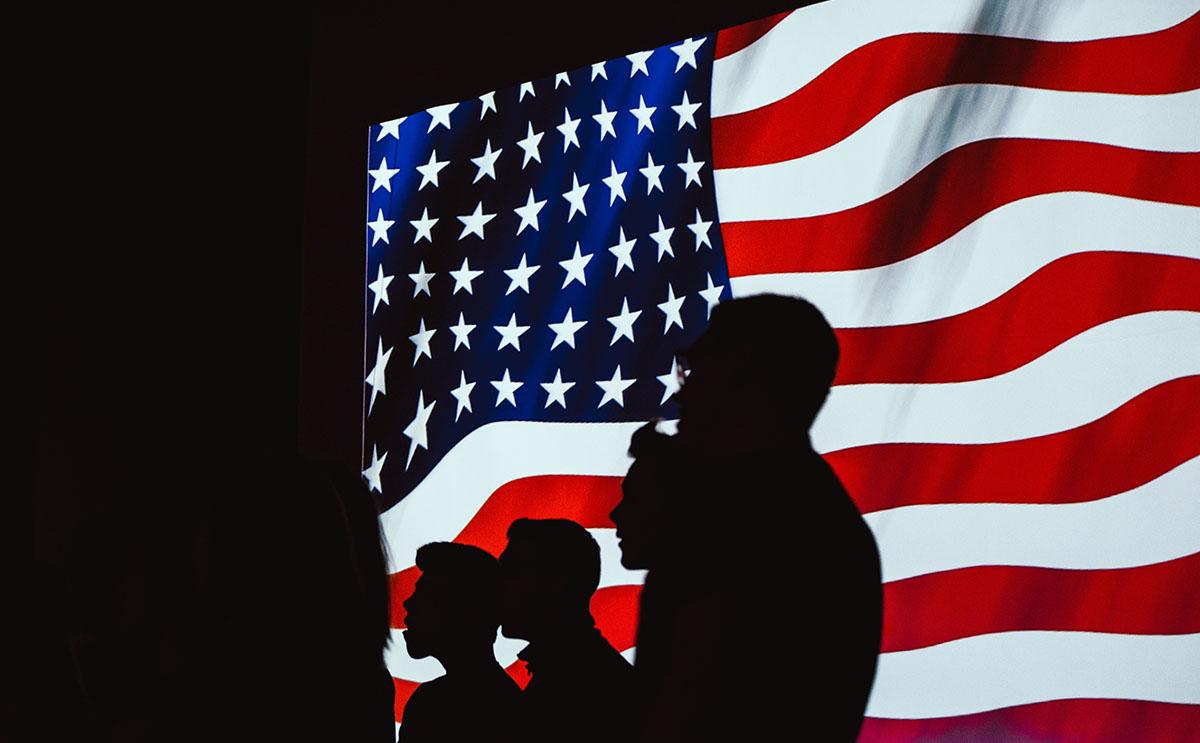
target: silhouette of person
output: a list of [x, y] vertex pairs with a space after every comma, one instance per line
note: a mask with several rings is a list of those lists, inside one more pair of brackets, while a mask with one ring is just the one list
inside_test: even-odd
[[493, 648], [499, 623], [499, 570], [496, 558], [480, 548], [462, 544], [440, 542], [425, 545], [418, 550], [415, 564], [422, 571], [412, 595], [403, 603], [406, 613], [404, 640], [412, 658], [434, 657], [442, 664], [446, 674], [419, 686], [405, 704], [399, 742], [505, 740], [515, 737], [521, 689], [496, 661]]
[[672, 500], [676, 492], [684, 463], [680, 458], [677, 439], [658, 432], [656, 422], [652, 421], [638, 429], [632, 436], [629, 453], [635, 459], [622, 482], [622, 499], [609, 515], [614, 524], [622, 555], [622, 564], [629, 569], [647, 569], [661, 562], [663, 549], [669, 542], [668, 533], [671, 527], [672, 509], [679, 505]]
[[499, 559], [502, 582], [502, 634], [530, 642], [518, 656], [526, 662], [531, 678], [523, 694], [526, 720], [523, 735], [535, 741], [610, 741], [627, 732], [633, 668], [600, 633], [590, 612], [590, 601], [600, 578], [600, 552], [597, 543], [581, 525], [565, 519], [534, 520], [522, 518], [513, 522], [507, 531], [508, 543]]
[[839, 357], [836, 336], [819, 311], [805, 300], [762, 294], [721, 304], [713, 310], [709, 327], [692, 347], [682, 352], [686, 377], [679, 394], [679, 433], [669, 445], [648, 434], [634, 444], [635, 463], [628, 476], [638, 483], [642, 448], [652, 470], [678, 466], [677, 476], [665, 479], [651, 512], [669, 507], [671, 518], [653, 517], [645, 522], [658, 531], [661, 546], [650, 551], [649, 573], [642, 596], [637, 655], [638, 684], [643, 696], [641, 728], [644, 740], [717, 740], [773, 738], [790, 729], [816, 740], [851, 743], [857, 738], [874, 676], [882, 625], [882, 591], [878, 551], [873, 536], [834, 472], [812, 448], [808, 431], [828, 394]]

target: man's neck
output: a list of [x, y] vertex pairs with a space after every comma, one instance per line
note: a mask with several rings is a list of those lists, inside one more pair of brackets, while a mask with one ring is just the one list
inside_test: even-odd
[[450, 652], [442, 653], [435, 656], [445, 670], [448, 677], [477, 676], [487, 674], [501, 669], [494, 656], [493, 650], [491, 646], [469, 648], [457, 648]]

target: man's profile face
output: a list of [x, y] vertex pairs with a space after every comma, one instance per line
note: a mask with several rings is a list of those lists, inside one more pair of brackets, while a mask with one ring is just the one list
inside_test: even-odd
[[622, 499], [609, 515], [615, 527], [622, 555], [621, 564], [628, 569], [645, 569], [651, 567], [653, 543], [662, 538], [661, 530], [662, 524], [661, 511], [663, 507], [661, 501], [665, 496], [663, 479], [660, 475], [661, 464], [640, 457], [632, 464], [628, 473], [622, 481]]
[[437, 589], [437, 580], [431, 581], [428, 576], [422, 575], [416, 582], [413, 593], [403, 604], [406, 614], [403, 636], [410, 656], [416, 659], [437, 655], [442, 642], [442, 630], [447, 623], [446, 609]]
[[501, 631], [506, 637], [517, 639], [528, 639], [536, 610], [540, 603], [539, 573], [533, 555], [530, 551], [510, 542], [499, 558], [501, 593], [500, 607]]

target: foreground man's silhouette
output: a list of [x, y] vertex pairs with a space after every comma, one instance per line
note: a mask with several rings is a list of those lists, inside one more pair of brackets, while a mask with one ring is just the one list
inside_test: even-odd
[[422, 572], [411, 597], [404, 602], [406, 613], [404, 640], [412, 658], [436, 657], [446, 671], [445, 675], [420, 685], [406, 703], [399, 739], [403, 743], [423, 743], [431, 741], [515, 740], [520, 704], [520, 688], [496, 661], [493, 648], [499, 623], [499, 576], [497, 559], [478, 547], [452, 543], [429, 543], [418, 550], [415, 563]]
[[879, 557], [874, 538], [834, 472], [812, 448], [808, 430], [829, 392], [838, 358], [837, 338], [818, 310], [804, 300], [766, 295], [725, 302], [714, 309], [708, 329], [684, 355], [688, 372], [679, 395], [679, 434], [670, 440], [645, 428], [635, 438], [632, 452], [637, 459], [624, 488], [631, 504], [613, 512], [628, 567], [649, 567], [639, 622], [637, 664], [642, 740], [770, 740], [781, 736], [842, 743], [856, 741], [875, 672], [882, 624], [882, 592]]
[[508, 528], [508, 544], [499, 559], [503, 586], [501, 631], [508, 637], [529, 640], [529, 644], [518, 656], [526, 662], [531, 678], [523, 694], [525, 722], [520, 737], [536, 741], [614, 741], [627, 734], [633, 668], [596, 629], [589, 602], [601, 576], [599, 546], [583, 527], [573, 521], [518, 519]]

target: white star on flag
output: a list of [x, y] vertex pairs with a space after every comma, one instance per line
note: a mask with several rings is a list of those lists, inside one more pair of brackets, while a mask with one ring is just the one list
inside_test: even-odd
[[641, 311], [630, 312], [628, 306], [628, 301], [626, 297], [623, 301], [621, 313], [615, 316], [606, 318], [614, 327], [614, 331], [610, 346], [614, 345], [620, 337], [624, 337], [632, 342], [635, 341], [633, 329], [634, 322], [639, 318]]
[[647, 62], [654, 50], [648, 50], [626, 55], [626, 58], [630, 61], [632, 65], [629, 78], [633, 78], [639, 71], [649, 77]]
[[557, 403], [564, 409], [566, 408], [565, 401], [565, 392], [574, 386], [575, 382], [564, 382], [561, 377], [561, 370], [558, 370], [553, 381], [541, 383], [541, 385], [546, 391], [548, 396], [544, 407], [547, 408], [553, 403]]
[[381, 141], [387, 136], [391, 136], [398, 140], [398, 128], [407, 118], [407, 116], [380, 123], [381, 129], [377, 137], [376, 141]]
[[665, 403], [675, 394], [680, 390], [681, 385], [675, 360], [673, 358], [671, 366], [666, 374], [656, 376], [657, 380], [664, 385], [664, 391], [660, 401], [660, 405]]
[[712, 248], [708, 233], [713, 222], [702, 220], [698, 207], [696, 210], [696, 221], [688, 225], [689, 229], [695, 234], [695, 249], [698, 251], [702, 245]]
[[676, 325], [682, 330], [684, 327], [681, 315], [681, 309], [686, 296], [675, 297], [672, 286], [668, 283], [668, 296], [667, 300], [656, 305], [665, 315], [663, 335], [665, 335], [672, 325]]
[[631, 272], [635, 271], [632, 259], [632, 251], [637, 239], [626, 240], [622, 226], [619, 230], [619, 240], [617, 245], [609, 247], [609, 251], [615, 256], [617, 260], [614, 277], [618, 275], [623, 267], [628, 267]]
[[457, 294], [460, 289], [464, 290], [469, 294], [473, 294], [473, 289], [472, 284], [473, 280], [482, 274], [483, 270], [473, 270], [469, 268], [468, 258], [464, 257], [462, 265], [459, 270], [452, 270], [447, 273], [455, 280], [455, 285], [451, 295]]
[[426, 272], [423, 261], [421, 261], [417, 273], [408, 274], [409, 278], [413, 280], [415, 284], [413, 296], [414, 298], [421, 293], [432, 296], [430, 291], [429, 284], [435, 273], [431, 272]]
[[457, 107], [458, 103], [453, 103], [429, 108], [428, 111], [432, 118], [427, 133], [432, 132], [435, 127], [440, 125], [443, 126], [448, 130], [451, 128], [450, 123], [450, 115]]
[[560, 72], [556, 73], [554, 87], [556, 91], [561, 83], [563, 83], [570, 87], [571, 83], [568, 72]]
[[699, 175], [701, 169], [706, 161], [694, 161], [690, 147], [687, 151], [687, 161], [684, 163], [677, 163], [678, 167], [684, 172], [686, 177], [685, 184], [685, 188], [689, 187], [694, 181], [699, 187], [704, 188]]
[[378, 454], [375, 444], [372, 447], [372, 460], [371, 464], [367, 469], [362, 471], [362, 476], [368, 480], [369, 490], [382, 493], [382, 487], [381, 472], [387, 456], [386, 451], [381, 459]]
[[699, 102], [695, 103], [690, 102], [688, 96], [687, 91], [685, 90], [680, 104], [671, 106], [671, 109], [679, 116], [678, 125], [678, 130], [682, 130], [685, 124], [690, 126], [694, 129], [698, 128], [694, 116], [701, 105]]
[[388, 167], [387, 158], [383, 156], [380, 166], [376, 169], [367, 171], [374, 180], [371, 191], [373, 192], [382, 187], [389, 192], [391, 192], [390, 180], [395, 174], [399, 172], [399, 169], [393, 169]]
[[483, 213], [482, 201], [480, 201], [472, 214], [459, 216], [457, 218], [463, 225], [463, 229], [460, 234], [459, 241], [469, 234], [474, 234], [484, 240], [484, 226], [496, 216], [494, 213]]
[[521, 326], [516, 323], [515, 313], [513, 313], [508, 324], [504, 326], [493, 326], [495, 330], [499, 333], [501, 337], [497, 350], [501, 350], [506, 346], [512, 346], [515, 350], [520, 351], [519, 339], [521, 335], [529, 329], [529, 326]]
[[389, 302], [387, 287], [395, 277], [384, 274], [382, 264], [379, 265], [376, 280], [368, 284], [368, 288], [374, 295], [374, 302], [372, 310], [372, 315], [377, 309], [381, 300], [386, 306]]
[[430, 218], [428, 215], [428, 208], [423, 208], [421, 219], [415, 220], [410, 220], [410, 224], [416, 229], [416, 234], [413, 241], [414, 245], [422, 239], [432, 242], [431, 230], [438, 220], [438, 218]]
[[528, 81], [520, 84], [518, 102], [522, 101], [527, 94], [531, 97], [536, 97], [532, 81]]
[[609, 401], [615, 402], [618, 406], [623, 407], [623, 392], [637, 380], [633, 379], [622, 379], [620, 366], [618, 365], [611, 380], [600, 380], [595, 383], [602, 389], [604, 393], [597, 407], [601, 407]]
[[503, 148], [493, 151], [490, 147], [490, 139], [486, 141], [485, 150], [482, 155], [476, 158], [470, 158], [471, 162], [476, 165], [478, 169], [472, 183], [478, 182], [485, 175], [489, 176], [492, 180], [496, 180], [495, 167], [496, 161], [503, 150]]
[[657, 109], [656, 107], [648, 107], [645, 105], [644, 96], [639, 96], [639, 106], [629, 111], [637, 120], [637, 133], [640, 133], [645, 127], [652, 132], [654, 131], [653, 126], [651, 121], [651, 117]]
[[388, 236], [388, 230], [394, 223], [394, 221], [384, 219], [382, 209], [379, 209], [375, 220], [368, 222], [368, 226], [373, 230], [372, 246], [382, 239], [385, 244], [390, 244]]
[[451, 390], [451, 394], [457, 401], [455, 417], [455, 421], [457, 422], [461, 413], [464, 409], [468, 412], [472, 412], [470, 400], [470, 395], [475, 385], [475, 382], [467, 382], [465, 379], [465, 373], [460, 371], [460, 383], [455, 389]]
[[510, 284], [505, 294], [511, 294], [515, 289], [520, 288], [527, 294], [530, 292], [529, 279], [541, 266], [535, 265], [531, 266], [527, 265], [527, 255], [523, 254], [520, 262], [518, 266], [512, 269], [505, 269], [504, 272], [510, 279]]
[[466, 324], [464, 320], [464, 314], [460, 312], [457, 324], [449, 327], [449, 330], [454, 334], [455, 338], [454, 346], [453, 350], [457, 350], [460, 345], [465, 346], [470, 351], [469, 339], [469, 335], [477, 326], [473, 324]]
[[569, 202], [570, 207], [567, 221], [569, 222], [574, 215], [579, 212], [586, 216], [587, 214], [584, 202], [584, 196], [589, 188], [590, 184], [579, 185], [577, 175], [573, 174], [572, 179], [572, 189], [561, 195]]
[[377, 394], [386, 394], [385, 372], [387, 363], [393, 349], [389, 348], [385, 351], [382, 344], [382, 339], [378, 339], [377, 354], [375, 365], [368, 374], [365, 381], [372, 389], [367, 413], [371, 413]]
[[539, 231], [539, 226], [538, 215], [541, 210], [546, 204], [546, 200], [536, 201], [534, 195], [532, 187], [525, 205], [514, 209], [514, 212], [519, 216], [521, 220], [516, 233], [518, 236], [528, 226], [532, 227], [535, 231]]
[[719, 303], [721, 294], [724, 290], [724, 286], [718, 286], [714, 285], [710, 272], [707, 275], [707, 288], [699, 291], [700, 296], [705, 299], [707, 306], [707, 313], [706, 318], [711, 316], [712, 309]]
[[661, 262], [661, 258], [666, 254], [674, 257], [673, 249], [670, 243], [670, 239], [674, 233], [674, 228], [665, 228], [661, 216], [658, 216], [658, 230], [649, 235], [658, 244], [658, 250], [657, 261]]
[[429, 161], [424, 165], [416, 166], [416, 170], [423, 176], [417, 190], [423, 189], [426, 185], [431, 184], [435, 187], [438, 187], [438, 173], [449, 164], [449, 161], [438, 161], [436, 158], [436, 149], [431, 152]]
[[664, 166], [655, 164], [652, 158], [652, 154], [647, 152], [647, 167], [639, 168], [639, 172], [647, 179], [647, 196], [656, 188], [661, 192], [663, 191], [660, 176]]
[[516, 407], [514, 392], [524, 384], [521, 382], [515, 382], [511, 380], [509, 370], [506, 368], [502, 379], [489, 382], [497, 391], [496, 408], [504, 401], [508, 401], [514, 407]]
[[496, 107], [494, 99], [495, 91], [483, 94], [479, 98], [481, 105], [480, 119], [481, 121], [488, 110], [496, 112]]
[[685, 65], [691, 66], [693, 69], [697, 69], [696, 52], [706, 39], [702, 38], [696, 39], [690, 38], [679, 44], [669, 49], [678, 56], [675, 72], [679, 72]]
[[577, 281], [582, 285], [586, 285], [584, 270], [587, 264], [592, 259], [592, 254], [581, 255], [580, 245], [578, 240], [575, 245], [574, 256], [570, 259], [564, 260], [559, 262], [560, 266], [567, 272], [563, 284], [561, 288], [565, 289], [572, 281]]
[[598, 76], [608, 80], [604, 61], [592, 64], [591, 69], [591, 81], [594, 81]]
[[419, 331], [415, 334], [409, 336], [409, 340], [414, 343], [415, 347], [413, 364], [414, 368], [421, 356], [432, 358], [430, 343], [431, 339], [436, 332], [436, 329], [426, 329], [423, 317], [420, 321]]
[[531, 122], [527, 124], [527, 136], [523, 139], [517, 142], [518, 146], [524, 151], [524, 156], [522, 164], [522, 171], [531, 159], [541, 163], [540, 153], [538, 147], [545, 132], [540, 132], [534, 133]]
[[597, 122], [600, 127], [600, 141], [603, 141], [606, 134], [611, 134], [615, 140], [616, 134], [613, 122], [618, 110], [611, 111], [607, 110], [605, 103], [602, 98], [600, 112], [591, 116]]
[[616, 198], [620, 197], [623, 201], [627, 201], [623, 185], [627, 172], [618, 172], [615, 167], [615, 161], [610, 161], [610, 175], [601, 179], [610, 190], [610, 206], [612, 206]]
[[560, 344], [564, 342], [568, 344], [571, 348], [575, 348], [575, 333], [579, 331], [583, 326], [587, 324], [586, 320], [575, 321], [573, 318], [573, 311], [569, 307], [562, 323], [549, 323], [549, 327], [555, 334], [555, 338], [551, 346], [552, 350]]
[[568, 108], [564, 107], [564, 120], [563, 124], [557, 125], [556, 128], [564, 138], [563, 147], [564, 154], [573, 143], [578, 149], [580, 145], [577, 135], [577, 129], [581, 119], [571, 119]]
[[426, 407], [423, 402], [423, 391], [420, 391], [416, 413], [413, 419], [404, 430], [402, 434], [411, 439], [406, 466], [406, 471], [411, 462], [415, 451], [418, 447], [428, 449], [427, 432], [427, 425], [430, 415], [436, 404], [436, 399]]

